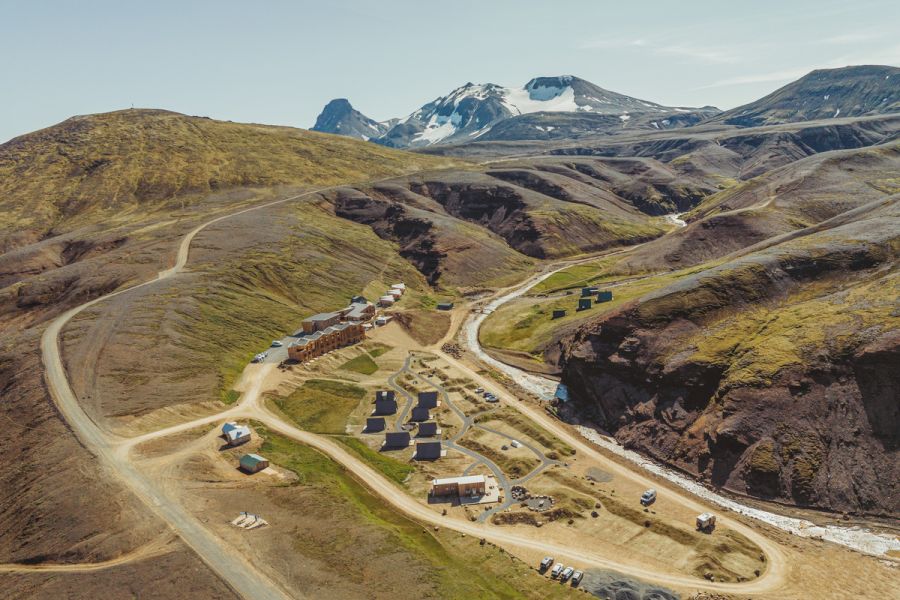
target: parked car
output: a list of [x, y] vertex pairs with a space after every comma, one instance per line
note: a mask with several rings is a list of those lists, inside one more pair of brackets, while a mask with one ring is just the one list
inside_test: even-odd
[[494, 395], [490, 392], [488, 391], [484, 391], [480, 393], [486, 398]]
[[510, 445], [511, 446], [514, 448], [518, 448], [522, 445], [521, 444], [519, 441], [515, 440], [511, 440]]
[[555, 578], [559, 577], [563, 570], [565, 568], [563, 564], [559, 563], [553, 567], [553, 568], [551, 572], [551, 578]]
[[562, 572], [560, 576], [560, 581], [564, 582], [568, 580], [573, 575], [574, 571], [575, 570], [571, 567], [566, 567]]
[[267, 354], [268, 353], [262, 352], [264, 353], [259, 353], [255, 355], [252, 361], [252, 362], [257, 363], [261, 362], [266, 358]]
[[484, 389], [484, 388], [479, 387], [474, 390], [474, 392], [477, 394], [483, 394], [485, 390]]
[[572, 576], [572, 585], [575, 586], [579, 585], [581, 581], [583, 578], [584, 573], [580, 570], [576, 570]]
[[640, 499], [640, 503], [644, 506], [648, 506], [654, 503], [657, 497], [657, 493], [655, 489], [650, 489], [645, 491], [642, 495]]
[[543, 558], [540, 564], [540, 571], [545, 571], [552, 565], [554, 561], [553, 557], [548, 556]]
[[282, 342], [278, 340], [274, 340], [271, 344], [272, 347], [282, 347], [283, 345], [283, 343]]

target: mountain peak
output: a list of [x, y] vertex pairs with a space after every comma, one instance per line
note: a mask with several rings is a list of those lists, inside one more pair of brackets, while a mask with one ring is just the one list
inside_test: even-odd
[[817, 69], [756, 101], [727, 111], [713, 119], [737, 126], [753, 126], [843, 117], [855, 117], [876, 114], [900, 112], [900, 68], [880, 65], [858, 65], [831, 69]]
[[388, 125], [377, 122], [355, 109], [347, 98], [336, 98], [328, 102], [317, 118], [312, 130], [321, 132], [338, 134], [365, 140], [378, 137], [387, 132]]

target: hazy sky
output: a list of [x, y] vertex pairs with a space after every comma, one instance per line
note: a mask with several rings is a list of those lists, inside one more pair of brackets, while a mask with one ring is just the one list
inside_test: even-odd
[[574, 74], [614, 91], [669, 105], [715, 105], [726, 109], [755, 99], [814, 69], [867, 63], [900, 65], [900, 1], [827, 0], [731, 2], [691, 1], [674, 2], [575, 0], [339, 1], [127, 1], [0, 1], [0, 141], [58, 122], [72, 115], [136, 107], [162, 108], [214, 118], [309, 127], [328, 99], [345, 96], [361, 111], [378, 120], [405, 114], [466, 82], [521, 85], [534, 76]]

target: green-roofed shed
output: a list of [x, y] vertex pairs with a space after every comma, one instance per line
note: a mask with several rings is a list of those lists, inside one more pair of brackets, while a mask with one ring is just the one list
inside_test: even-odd
[[261, 471], [269, 466], [269, 461], [263, 457], [256, 454], [245, 454], [239, 459], [240, 469], [248, 473], [255, 473]]

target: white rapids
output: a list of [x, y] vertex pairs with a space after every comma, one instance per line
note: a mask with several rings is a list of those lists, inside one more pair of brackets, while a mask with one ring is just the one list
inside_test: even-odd
[[[882, 556], [891, 551], [900, 551], [900, 539], [895, 535], [875, 533], [864, 528], [829, 525], [819, 526], [807, 520], [785, 516], [745, 506], [734, 500], [718, 494], [699, 483], [619, 445], [614, 439], [602, 435], [590, 427], [577, 426], [579, 433], [588, 440], [634, 463], [644, 469], [673, 483], [699, 497], [727, 509], [752, 518], [797, 536], [827, 540], [865, 554]], [[508, 293], [490, 302], [481, 312], [470, 315], [463, 326], [465, 343], [478, 359], [508, 376], [524, 389], [545, 400], [553, 397], [556, 391], [557, 382], [522, 370], [497, 360], [486, 353], [481, 346], [478, 337], [480, 326], [489, 314], [508, 302], [520, 297], [530, 289], [565, 267], [561, 267], [537, 277]], [[665, 215], [674, 223], [684, 225], [677, 215]]]

